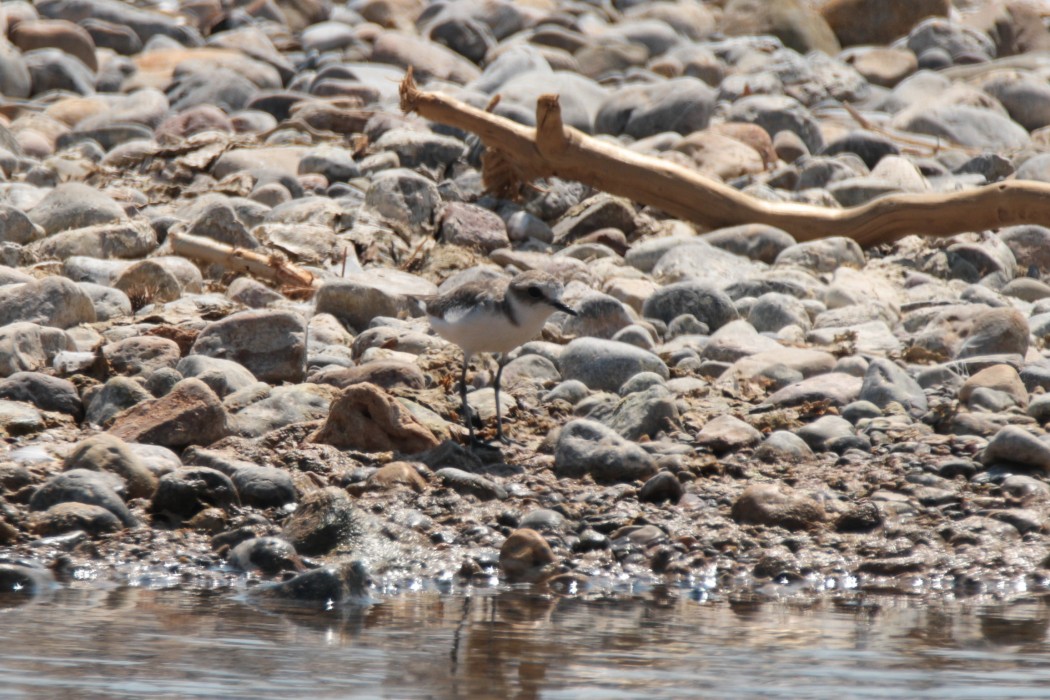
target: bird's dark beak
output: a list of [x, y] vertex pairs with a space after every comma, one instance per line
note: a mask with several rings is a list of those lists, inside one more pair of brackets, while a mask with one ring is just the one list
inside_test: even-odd
[[550, 303], [558, 310], [573, 316], [577, 316], [579, 314], [575, 310], [560, 301], [555, 300]]

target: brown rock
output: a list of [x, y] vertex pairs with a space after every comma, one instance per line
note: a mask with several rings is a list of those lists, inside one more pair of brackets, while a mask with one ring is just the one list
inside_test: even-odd
[[800, 495], [787, 488], [768, 483], [748, 486], [734, 503], [731, 512], [732, 517], [737, 523], [780, 526], [790, 530], [806, 529], [821, 523], [825, 517], [824, 508], [819, 502], [809, 497]]
[[891, 88], [916, 71], [918, 67], [917, 57], [910, 50], [894, 48], [872, 47], [857, 50], [845, 56], [846, 62], [851, 64], [868, 82], [881, 86]]
[[86, 30], [70, 21], [62, 20], [37, 20], [33, 21], [21, 21], [10, 30], [9, 35], [11, 42], [24, 52], [44, 48], [56, 48], [79, 59], [93, 71], [98, 71], [98, 64], [95, 52], [95, 44], [90, 34]]
[[555, 556], [550, 546], [540, 533], [531, 529], [524, 528], [513, 531], [505, 541], [500, 550], [499, 564], [508, 583], [534, 582], [544, 579], [551, 574]]
[[352, 385], [367, 382], [388, 390], [398, 386], [412, 389], [423, 389], [425, 385], [425, 378], [421, 370], [415, 365], [405, 362], [393, 360], [380, 360], [358, 366], [323, 369], [311, 374], [307, 381], [319, 384], [327, 384], [342, 389]]
[[841, 48], [835, 34], [822, 16], [808, 4], [795, 0], [730, 0], [725, 6], [722, 29], [725, 34], [732, 36], [767, 34], [780, 38], [784, 45], [804, 54], [812, 50], [819, 50], [831, 55], [837, 54]]
[[893, 0], [829, 0], [820, 9], [820, 13], [834, 32], [842, 46], [865, 44], [887, 44], [906, 34], [924, 18], [932, 16], [947, 16], [951, 4], [949, 0], [911, 0], [904, 2]]
[[777, 156], [771, 137], [765, 129], [755, 124], [739, 122], [725, 122], [719, 124], [715, 124], [709, 127], [708, 131], [730, 137], [753, 148], [761, 157], [766, 166], [776, 162]]
[[385, 465], [369, 476], [366, 482], [366, 487], [370, 490], [390, 490], [402, 487], [407, 487], [419, 494], [427, 489], [427, 482], [420, 474], [418, 470], [409, 463], [402, 460]]
[[988, 367], [978, 372], [967, 379], [959, 391], [959, 401], [966, 404], [975, 390], [979, 388], [987, 388], [1006, 393], [1014, 398], [1019, 406], [1024, 407], [1028, 406], [1028, 394], [1024, 384], [1015, 368], [1005, 363]]
[[437, 446], [438, 439], [412, 416], [410, 412], [395, 398], [376, 385], [369, 383], [360, 383], [349, 387], [333, 402], [326, 423], [309, 438], [310, 442], [329, 444], [342, 449], [356, 449], [366, 451], [394, 451], [406, 454], [414, 454]]
[[141, 442], [167, 446], [208, 445], [228, 434], [227, 416], [219, 398], [204, 382], [194, 378], [179, 381], [170, 393], [160, 398], [139, 403], [116, 416], [108, 431], [113, 435], [130, 442]]
[[703, 174], [725, 180], [745, 175], [762, 172], [765, 168], [761, 154], [749, 145], [729, 136], [705, 130], [695, 132], [684, 138], [674, 147], [675, 151], [686, 154], [693, 162], [693, 166]]

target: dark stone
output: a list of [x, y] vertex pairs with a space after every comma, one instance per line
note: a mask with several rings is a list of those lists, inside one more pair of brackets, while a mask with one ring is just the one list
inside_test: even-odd
[[238, 493], [231, 479], [217, 470], [205, 467], [183, 467], [161, 477], [151, 505], [152, 512], [159, 514], [169, 513], [187, 519], [206, 507], [217, 507], [225, 509], [233, 505], [239, 505]]

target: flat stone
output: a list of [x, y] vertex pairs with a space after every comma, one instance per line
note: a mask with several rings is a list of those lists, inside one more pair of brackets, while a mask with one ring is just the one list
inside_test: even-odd
[[600, 483], [617, 483], [646, 479], [656, 472], [652, 457], [637, 445], [627, 440], [610, 428], [591, 420], [577, 419], [569, 423], [562, 428], [556, 443], [554, 471], [558, 477], [579, 478], [589, 474]]
[[197, 354], [178, 359], [175, 368], [183, 377], [194, 377], [205, 383], [221, 398], [251, 386], [256, 383], [257, 379], [249, 370], [239, 363], [231, 360]]
[[438, 224], [441, 238], [447, 243], [486, 252], [509, 246], [510, 242], [507, 233], [507, 226], [497, 214], [480, 206], [459, 202], [450, 202], [441, 209], [438, 219]]
[[890, 402], [896, 402], [908, 410], [912, 415], [919, 416], [925, 413], [928, 407], [926, 396], [921, 386], [902, 368], [890, 361], [882, 358], [874, 358], [869, 364], [859, 396], [861, 400], [869, 401], [880, 408], [885, 408]]
[[117, 517], [124, 526], [131, 527], [138, 523], [114, 488], [113, 480], [120, 481], [115, 475], [81, 469], [63, 472], [51, 478], [34, 493], [29, 502], [30, 511], [46, 511], [58, 503], [73, 502], [98, 506], [105, 509]]
[[506, 489], [494, 481], [480, 474], [476, 474], [452, 467], [446, 467], [436, 471], [435, 476], [445, 486], [460, 494], [473, 496], [483, 501], [492, 500], [505, 500], [508, 495]]
[[1028, 391], [1017, 370], [1008, 364], [992, 365], [970, 376], [963, 384], [958, 393], [959, 401], [967, 404], [976, 390], [980, 388], [990, 389], [1005, 393], [1011, 397], [1016, 405], [1024, 408], [1028, 406]]
[[101, 387], [93, 388], [84, 394], [84, 400], [86, 407], [84, 421], [91, 425], [104, 426], [119, 413], [137, 404], [152, 398], [151, 394], [139, 383], [127, 377], [117, 376], [109, 379]]
[[73, 182], [60, 184], [49, 192], [29, 213], [30, 219], [48, 234], [96, 225], [123, 221], [128, 217], [122, 208], [109, 196], [85, 184]]
[[771, 484], [753, 484], [745, 489], [732, 505], [732, 517], [737, 523], [778, 526], [791, 530], [807, 529], [817, 525], [825, 519], [824, 507], [817, 501], [807, 496], [803, 496], [788, 488]]
[[17, 372], [0, 381], [0, 399], [27, 402], [44, 411], [53, 411], [67, 414], [78, 420], [83, 416], [84, 407], [75, 385], [67, 380], [35, 372]]
[[767, 402], [775, 406], [792, 406], [811, 402], [828, 401], [833, 405], [845, 405], [858, 399], [863, 382], [861, 378], [838, 372], [830, 372], [825, 374], [819, 374], [788, 386], [769, 396]]
[[174, 368], [179, 362], [181, 353], [178, 344], [172, 340], [156, 336], [134, 336], [101, 347], [103, 355], [115, 373], [130, 376], [147, 376], [161, 368]]
[[565, 379], [578, 379], [592, 389], [615, 391], [625, 382], [639, 372], [652, 371], [665, 378], [669, 376], [668, 368], [658, 356], [629, 344], [615, 341], [595, 338], [578, 338], [567, 345], [560, 355], [558, 363], [561, 374]]
[[374, 271], [369, 270], [346, 279], [325, 281], [316, 294], [316, 313], [329, 313], [356, 329], [364, 331], [375, 316], [399, 317], [403, 315], [421, 316], [423, 307], [417, 297], [437, 294], [437, 287], [417, 276], [392, 270]]
[[27, 247], [31, 253], [42, 258], [50, 258], [64, 260], [74, 256], [92, 256], [100, 258], [141, 258], [158, 247], [157, 233], [145, 220], [137, 219], [132, 221], [107, 223], [61, 231], [31, 243]]
[[643, 304], [643, 316], [650, 318], [655, 318], [667, 323], [684, 314], [691, 314], [706, 325], [712, 330], [716, 330], [739, 316], [730, 298], [725, 293], [710, 286], [691, 282], [682, 282], [665, 286], [653, 293]]
[[1002, 353], [1015, 353], [1024, 357], [1028, 351], [1029, 337], [1029, 326], [1024, 316], [1015, 309], [999, 308], [992, 308], [978, 314], [973, 320], [972, 329], [956, 354], [956, 358], [964, 358]]
[[94, 322], [97, 318], [91, 298], [75, 283], [63, 277], [47, 277], [41, 280], [19, 285], [0, 286], [0, 326], [18, 322], [28, 322], [60, 328], [67, 328], [81, 324]]
[[629, 136], [638, 139], [665, 132], [689, 134], [706, 128], [713, 112], [717, 93], [701, 80], [690, 76], [685, 76], [653, 83], [630, 86], [617, 91], [602, 103], [595, 119], [595, 132], [600, 133]]
[[306, 321], [298, 314], [290, 311], [259, 309], [236, 313], [206, 326], [196, 338], [190, 353], [232, 360], [246, 368], [259, 380], [273, 383], [303, 381], [306, 368]]
[[807, 443], [800, 437], [794, 433], [784, 430], [779, 430], [770, 433], [755, 451], [755, 457], [767, 463], [785, 462], [792, 463], [805, 462], [814, 459], [814, 453]]
[[[234, 434], [246, 437], [258, 437], [272, 431], [291, 424], [324, 419], [329, 413], [335, 390], [327, 386], [307, 383], [274, 387], [267, 395], [237, 410], [230, 418], [230, 430]], [[228, 396], [228, 402], [234, 401], [239, 394], [235, 393]], [[244, 392], [251, 392], [252, 386], [240, 390]]]

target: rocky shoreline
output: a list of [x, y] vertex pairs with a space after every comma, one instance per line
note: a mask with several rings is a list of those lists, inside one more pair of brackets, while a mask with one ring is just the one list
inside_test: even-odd
[[[535, 182], [517, 203], [484, 193], [478, 137], [399, 112], [396, 87], [410, 66], [421, 85], [531, 126], [537, 96], [559, 92], [566, 123], [630, 149], [687, 166], [763, 200], [848, 208], [894, 192], [955, 192], [1009, 179], [1050, 180], [1050, 38], [1039, 2], [908, 2], [880, 15], [869, 0], [726, 2], [471, 2], [272, 0], [232, 8], [213, 0], [191, 0], [165, 12], [110, 0], [12, 1], [0, 7], [0, 238], [0, 588], [16, 598], [62, 585], [246, 587], [256, 596], [326, 601], [419, 585], [531, 583], [564, 593], [666, 583], [707, 593], [743, 591], [772, 595], [883, 591], [930, 595], [1032, 595], [1050, 586], [1050, 358], [1050, 228], [1034, 223], [937, 239], [911, 236], [863, 251], [848, 235], [798, 244], [789, 232], [753, 223], [709, 231], [569, 180]], [[459, 350], [429, 332], [421, 298], [469, 281], [495, 280], [528, 269], [558, 276], [576, 316], [560, 313], [505, 366], [501, 404], [512, 445], [468, 449], [458, 411]], [[471, 364], [469, 397], [482, 437], [493, 437], [495, 361], [483, 356]], [[250, 251], [275, 268], [267, 280], [243, 273], [242, 263], [179, 255], [179, 240]], [[315, 283], [281, 276], [286, 262]]]

